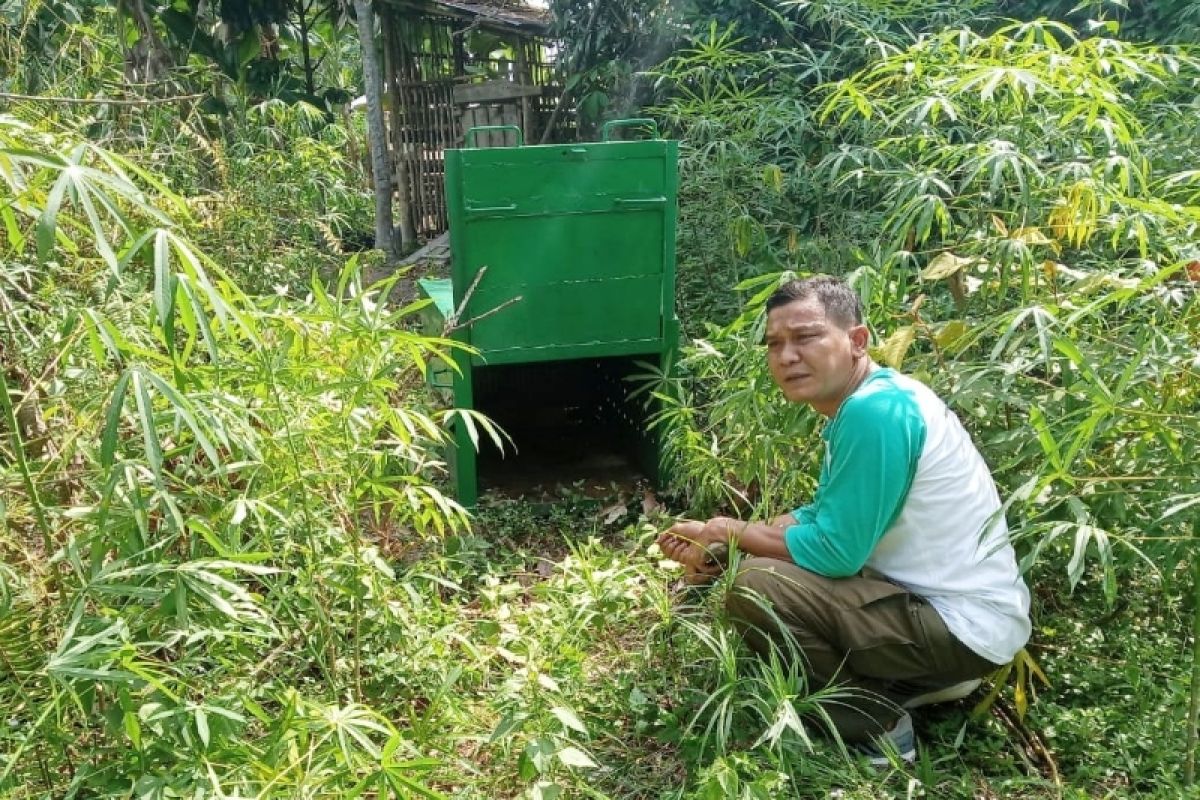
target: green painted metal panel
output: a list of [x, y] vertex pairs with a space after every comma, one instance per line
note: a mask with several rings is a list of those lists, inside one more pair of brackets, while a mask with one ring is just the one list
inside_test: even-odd
[[440, 316], [443, 321], [452, 315], [454, 307], [452, 283], [450, 279], [440, 279], [424, 278], [417, 280], [420, 288], [427, 298], [431, 298], [433, 308]]
[[[439, 337], [444, 335], [445, 322], [453, 315], [453, 289], [450, 279], [423, 278], [417, 281], [421, 293], [432, 302], [420, 310], [421, 329], [425, 335]], [[432, 356], [427, 365], [426, 382], [433, 387], [444, 390], [453, 389], [454, 379], [453, 369], [447, 361], [437, 356]]]
[[659, 361], [661, 354], [657, 352], [662, 340], [657, 337], [653, 339], [633, 339], [622, 342], [599, 342], [565, 345], [549, 345], [541, 347], [513, 349], [489, 353], [486, 359], [478, 355], [471, 357], [472, 366], [490, 366], [520, 363], [530, 363], [606, 357], [639, 355], [644, 356], [649, 360]]
[[533, 215], [568, 213], [603, 212], [654, 201], [663, 202], [675, 189], [666, 185], [665, 154], [669, 142], [586, 143], [569, 147], [533, 147], [454, 151], [459, 154], [463, 194], [462, 213], [469, 218], [500, 214]]
[[470, 261], [464, 265], [464, 273], [474, 275], [482, 267], [489, 269], [480, 284], [489, 288], [525, 286], [571, 280], [596, 280], [641, 275], [662, 275], [664, 268], [662, 255], [664, 230], [662, 208], [637, 211], [613, 211], [603, 213], [500, 217], [476, 220], [467, 225], [462, 244]]
[[[677, 143], [658, 140], [447, 151], [447, 194], [451, 231], [455, 308], [475, 283], [463, 313], [463, 320], [483, 318], [462, 331], [460, 337], [477, 347], [485, 361], [490, 351], [657, 339], [650, 353], [666, 347], [664, 320], [674, 316], [674, 230], [677, 202]], [[594, 313], [588, 300], [603, 296], [603, 311]], [[616, 287], [600, 288], [607, 281], [617, 281]], [[572, 284], [572, 288], [551, 289], [558, 284]]]
[[[455, 403], [461, 408], [473, 408], [472, 370], [477, 366], [616, 356], [643, 356], [666, 369], [675, 349], [679, 326], [674, 317], [675, 255], [678, 174], [676, 141], [652, 140], [453, 150], [446, 151], [446, 192], [452, 254], [452, 281], [448, 303], [444, 286], [423, 286], [443, 318], [463, 307], [455, 337], [476, 347], [478, 354], [455, 353], [454, 360], [462, 373], [454, 376]], [[475, 457], [466, 426], [458, 424], [453, 461], [459, 500], [468, 506], [476, 501]]]
[[[520, 299], [493, 315], [481, 319], [471, 327], [471, 342], [484, 356], [509, 350], [564, 345], [615, 343], [633, 340], [660, 342], [662, 334], [661, 305], [661, 278], [650, 275], [597, 280], [569, 281], [518, 287]], [[494, 308], [512, 298], [513, 288], [480, 288], [472, 298], [472, 308]]]

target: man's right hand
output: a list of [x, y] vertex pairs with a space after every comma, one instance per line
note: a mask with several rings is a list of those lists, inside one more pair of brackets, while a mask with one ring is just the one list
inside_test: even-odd
[[686, 521], [677, 523], [658, 537], [657, 542], [666, 557], [684, 566], [684, 582], [690, 585], [704, 585], [711, 582], [722, 573], [726, 566], [727, 548], [724, 544], [705, 546], [701, 541], [701, 533], [706, 523], [694, 521]]
[[702, 543], [701, 536], [705, 523], [694, 521], [682, 521], [676, 523], [669, 529], [659, 535], [657, 542], [664, 555], [669, 559], [681, 564], [690, 571], [700, 571], [706, 568], [710, 560], [707, 549]]

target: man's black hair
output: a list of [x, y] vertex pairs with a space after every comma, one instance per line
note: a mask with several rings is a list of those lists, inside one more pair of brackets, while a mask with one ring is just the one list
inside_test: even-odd
[[861, 302], [857, 294], [841, 279], [826, 275], [819, 275], [803, 279], [790, 281], [782, 285], [772, 293], [766, 302], [767, 312], [794, 302], [815, 298], [825, 311], [826, 316], [845, 329], [863, 324], [863, 318]]

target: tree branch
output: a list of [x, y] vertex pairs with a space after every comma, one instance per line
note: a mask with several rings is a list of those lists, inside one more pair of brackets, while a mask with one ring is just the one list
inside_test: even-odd
[[53, 103], [69, 105], [105, 104], [129, 106], [145, 106], [171, 103], [202, 98], [204, 94], [181, 95], [164, 98], [143, 98], [129, 99], [107, 98], [85, 98], [42, 96], [0, 92], [0, 100], [8, 100]]

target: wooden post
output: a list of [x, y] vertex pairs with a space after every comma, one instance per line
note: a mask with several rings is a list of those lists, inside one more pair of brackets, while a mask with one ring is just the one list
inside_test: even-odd
[[408, 58], [397, 27], [400, 23], [397, 16], [390, 14], [385, 32], [385, 45], [384, 49], [386, 77], [391, 91], [391, 137], [395, 166], [394, 179], [398, 217], [395, 232], [399, 236], [398, 249], [404, 253], [416, 248], [416, 236], [414, 225], [412, 182], [409, 169], [409, 145], [404, 136], [404, 128], [408, 113], [407, 96], [402, 87]]
[[[533, 82], [529, 66], [527, 49], [528, 43], [523, 39], [518, 39], [516, 48], [517, 60], [517, 66], [516, 75], [517, 83], [532, 86]], [[521, 105], [521, 126], [526, 142], [533, 142], [535, 134], [531, 100], [527, 94], [522, 94], [520, 101]]]

